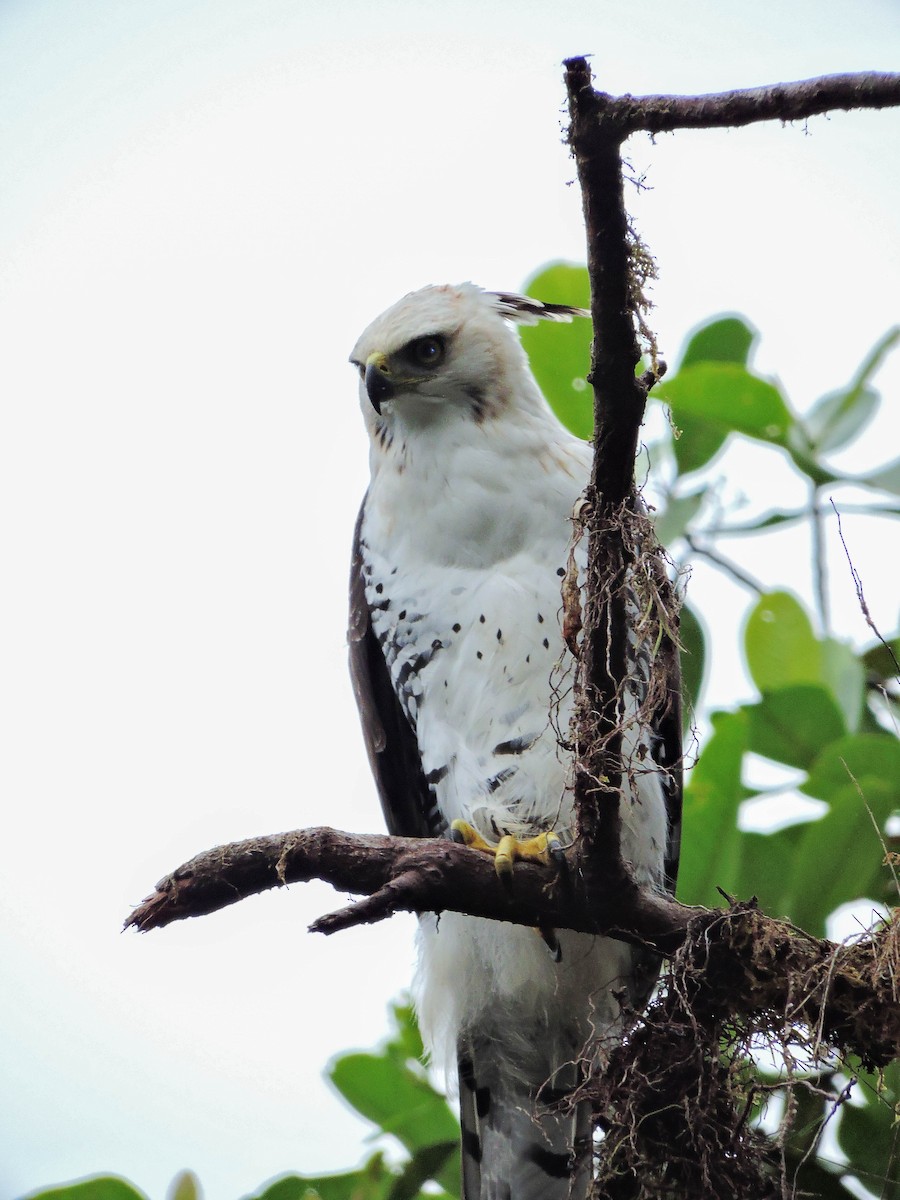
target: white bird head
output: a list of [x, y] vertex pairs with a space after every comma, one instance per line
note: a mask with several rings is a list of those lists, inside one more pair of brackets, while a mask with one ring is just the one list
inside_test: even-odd
[[398, 422], [409, 430], [466, 418], [480, 424], [511, 408], [545, 406], [511, 323], [532, 324], [541, 319], [569, 321], [575, 315], [588, 315], [581, 309], [549, 304], [513, 294], [488, 292], [468, 282], [458, 285], [429, 286], [409, 294], [373, 321], [360, 337], [349, 358], [360, 373], [360, 398], [371, 432], [383, 431], [385, 423]]

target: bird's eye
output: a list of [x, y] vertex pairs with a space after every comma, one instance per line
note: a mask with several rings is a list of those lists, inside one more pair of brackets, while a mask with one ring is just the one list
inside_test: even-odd
[[435, 335], [420, 338], [411, 342], [406, 349], [406, 354], [409, 360], [418, 367], [435, 368], [443, 361], [445, 354], [445, 344], [444, 339]]

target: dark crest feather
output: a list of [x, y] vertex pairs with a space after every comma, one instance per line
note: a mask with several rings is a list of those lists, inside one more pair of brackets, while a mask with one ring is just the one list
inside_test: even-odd
[[540, 320], [546, 320], [568, 322], [574, 317], [590, 317], [589, 311], [581, 308], [560, 304], [546, 303], [533, 298], [505, 292], [492, 292], [487, 294], [494, 300], [496, 308], [502, 316], [517, 323], [529, 325], [535, 324]]

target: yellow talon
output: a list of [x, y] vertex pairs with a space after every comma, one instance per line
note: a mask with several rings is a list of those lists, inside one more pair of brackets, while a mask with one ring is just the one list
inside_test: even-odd
[[551, 830], [526, 839], [519, 839], [512, 835], [505, 835], [496, 846], [488, 843], [474, 827], [466, 821], [458, 819], [452, 822], [450, 832], [452, 840], [494, 856], [496, 873], [508, 883], [515, 861], [519, 860], [540, 862], [548, 866], [552, 861], [561, 862], [564, 857], [562, 843], [557, 833]]
[[521, 843], [512, 835], [503, 836], [495, 850], [495, 871], [505, 882], [509, 881], [516, 858], [520, 856]]
[[486, 841], [471, 824], [463, 820], [457, 819], [452, 822], [450, 828], [451, 839], [456, 842], [493, 855], [497, 848]]

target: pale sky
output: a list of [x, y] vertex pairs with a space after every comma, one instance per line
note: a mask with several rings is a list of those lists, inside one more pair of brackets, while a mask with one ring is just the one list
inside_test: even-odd
[[[579, 195], [562, 137], [562, 58], [587, 51], [606, 91], [695, 93], [851, 70], [896, 68], [900, 58], [900, 9], [895, 0], [712, 2], [299, 3], [281, 0], [6, 0], [0, 7], [0, 396], [0, 477], [2, 786], [6, 849], [0, 905], [0, 1129], [0, 1200], [95, 1171], [121, 1172], [157, 1200], [180, 1167], [196, 1170], [210, 1200], [233, 1200], [280, 1172], [349, 1168], [366, 1153], [365, 1129], [321, 1083], [321, 1070], [339, 1049], [372, 1045], [386, 1030], [386, 1006], [411, 977], [413, 918], [324, 939], [305, 933], [312, 918], [346, 901], [323, 886], [295, 887], [153, 935], [119, 934], [122, 920], [159, 877], [201, 849], [236, 838], [314, 824], [380, 831], [381, 819], [363, 755], [345, 667], [346, 571], [353, 520], [366, 480], [366, 446], [348, 354], [361, 328], [398, 296], [425, 283], [467, 280], [510, 291], [547, 259], [584, 260]], [[798, 126], [634, 139], [628, 154], [652, 188], [630, 202], [660, 269], [653, 321], [670, 362], [695, 323], [717, 311], [743, 312], [763, 334], [756, 365], [779, 376], [798, 409], [847, 381], [872, 344], [899, 316], [900, 112], [837, 114]], [[747, 595], [698, 567], [691, 587], [697, 606], [716, 620], [716, 661], [708, 699], [728, 705], [750, 694], [736, 644]], [[896, 623], [896, 579], [881, 568], [890, 525], [844, 523], [876, 619], [891, 633]], [[886, 398], [878, 422], [849, 464], [859, 471], [897, 456], [900, 364], [896, 355], [877, 381]], [[805, 544], [797, 533], [780, 553], [746, 545], [750, 570], [806, 594]], [[852, 638], [869, 639], [832, 535], [835, 623]], [[761, 454], [749, 469], [771, 472], [771, 504], [799, 499], [793, 480]]]

